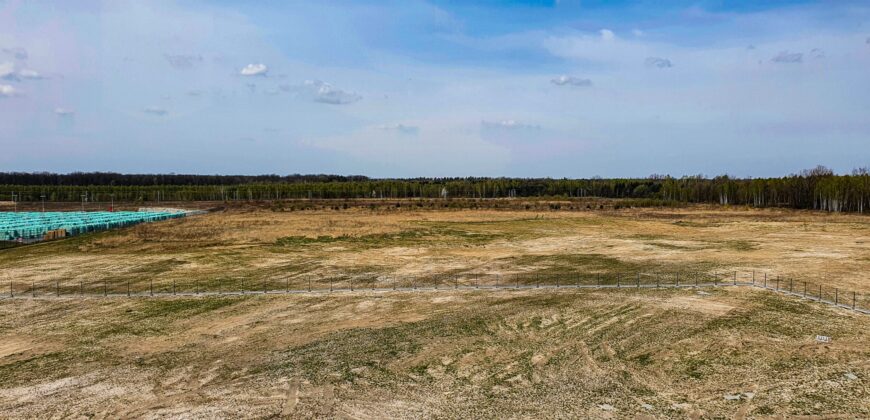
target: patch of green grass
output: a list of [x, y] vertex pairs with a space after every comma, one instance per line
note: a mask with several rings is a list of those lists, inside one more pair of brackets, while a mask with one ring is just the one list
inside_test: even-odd
[[242, 298], [234, 297], [219, 298], [215, 297], [182, 299], [154, 299], [145, 300], [136, 309], [124, 313], [118, 317], [117, 321], [105, 323], [99, 329], [82, 332], [88, 336], [98, 340], [118, 335], [148, 336], [159, 335], [171, 327], [173, 322], [180, 319], [188, 318], [236, 304]]

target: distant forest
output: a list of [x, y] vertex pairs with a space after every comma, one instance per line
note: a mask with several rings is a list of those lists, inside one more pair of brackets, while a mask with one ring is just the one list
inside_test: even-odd
[[361, 176], [313, 175], [268, 175], [248, 176], [152, 174], [82, 173], [59, 174], [47, 173], [0, 173], [0, 201], [10, 201], [107, 202], [111, 199], [121, 202], [137, 202], [152, 204], [163, 201], [254, 201], [292, 199], [409, 198], [494, 198], [527, 197], [559, 198], [588, 197], [645, 199], [661, 202], [708, 203], [823, 210], [861, 212], [870, 205], [870, 171], [866, 168], [854, 170], [851, 175], [835, 175], [830, 169], [821, 166], [785, 177], [748, 179], [719, 176], [711, 178], [699, 175], [677, 178], [659, 175], [634, 179], [462, 178], [375, 179]]

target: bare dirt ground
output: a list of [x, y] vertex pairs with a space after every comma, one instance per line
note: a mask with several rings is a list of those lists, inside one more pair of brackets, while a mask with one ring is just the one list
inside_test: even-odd
[[[74, 297], [77, 287], [99, 287], [103, 280], [118, 292], [128, 283], [141, 290], [154, 279], [158, 286], [202, 284], [226, 288], [256, 285], [302, 285], [307, 278], [371, 278], [375, 282], [403, 276], [453, 275], [467, 280], [476, 275], [522, 273], [711, 272], [752, 271], [812, 280], [833, 287], [870, 291], [865, 274], [870, 266], [870, 219], [860, 216], [774, 210], [703, 208], [679, 209], [625, 209], [616, 211], [416, 210], [361, 209], [276, 212], [259, 209], [238, 209], [0, 251], [0, 283], [12, 278], [19, 293], [36, 284], [37, 298], [0, 299], [0, 413], [11, 418], [90, 417], [469, 418], [589, 417], [602, 418], [750, 418], [810, 416], [825, 418], [869, 418], [870, 316], [751, 288], [682, 289], [441, 291], [192, 297]], [[829, 343], [816, 341], [816, 335], [832, 337]], [[59, 286], [64, 297], [50, 297]]]

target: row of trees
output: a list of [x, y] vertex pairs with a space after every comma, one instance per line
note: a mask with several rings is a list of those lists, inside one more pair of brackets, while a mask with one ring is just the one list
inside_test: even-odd
[[392, 198], [496, 198], [519, 197], [581, 197], [638, 198], [691, 203], [709, 203], [792, 208], [863, 212], [870, 204], [870, 173], [865, 169], [856, 170], [850, 175], [836, 175], [827, 168], [819, 167], [786, 177], [745, 179], [722, 176], [711, 178], [699, 176], [676, 178], [668, 176], [653, 176], [641, 179], [543, 179], [509, 178], [445, 178], [377, 179], [325, 175], [255, 176], [131, 175], [97, 173], [55, 174], [0, 174], [0, 200], [37, 201], [77, 201], [100, 202], [116, 201], [158, 203], [162, 201], [227, 201], [305, 199]]

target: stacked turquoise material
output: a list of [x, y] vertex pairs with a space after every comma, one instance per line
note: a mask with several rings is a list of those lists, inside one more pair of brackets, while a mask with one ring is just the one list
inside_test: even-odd
[[0, 212], [0, 240], [6, 241], [42, 239], [46, 232], [59, 229], [65, 229], [67, 236], [134, 225], [141, 223], [183, 217], [188, 213], [184, 211], [130, 211], [108, 212], [97, 211], [99, 212]]

